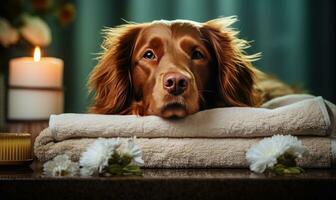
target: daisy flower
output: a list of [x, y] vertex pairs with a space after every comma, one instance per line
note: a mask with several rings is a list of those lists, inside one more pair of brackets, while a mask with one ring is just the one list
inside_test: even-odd
[[138, 145], [135, 142], [136, 137], [131, 138], [133, 139], [128, 139], [126, 146], [126, 147], [121, 150], [121, 154], [124, 155], [130, 156], [132, 158], [132, 162], [136, 165], [139, 166], [143, 166], [144, 164], [144, 160], [142, 158], [142, 152]]
[[135, 142], [135, 138], [130, 139], [123, 143], [118, 139], [107, 139], [99, 138], [87, 148], [87, 149], [82, 155], [79, 162], [81, 167], [80, 171], [81, 175], [85, 176], [89, 176], [95, 174], [101, 174], [109, 176], [112, 175], [141, 175], [142, 173], [140, 167], [144, 165], [144, 162], [142, 158], [142, 153], [139, 147]]
[[[280, 163], [282, 167], [281, 170], [286, 169], [286, 167], [295, 167], [296, 165], [295, 159], [298, 157], [301, 157], [307, 153], [307, 150], [297, 138], [290, 135], [275, 135], [275, 136], [261, 140], [259, 143], [253, 146], [247, 151], [246, 156], [247, 161], [250, 163], [250, 169], [255, 172], [260, 173], [264, 172], [267, 168], [273, 168], [276, 164]], [[289, 164], [291, 166], [285, 166]]]
[[72, 176], [76, 175], [79, 169], [79, 167], [78, 163], [73, 162], [70, 160], [68, 155], [64, 154], [63, 155], [59, 155], [57, 156], [52, 160], [45, 163], [44, 162], [43, 169], [44, 174], [48, 175], [49, 176]]
[[97, 172], [101, 174], [104, 169], [104, 168], [108, 166], [108, 162], [111, 156], [114, 152], [121, 144], [120, 140], [114, 138], [112, 139], [98, 138], [95, 142], [90, 145], [85, 152], [81, 155], [79, 163], [80, 163], [81, 169], [80, 171], [81, 175], [87, 176], [92, 175]]

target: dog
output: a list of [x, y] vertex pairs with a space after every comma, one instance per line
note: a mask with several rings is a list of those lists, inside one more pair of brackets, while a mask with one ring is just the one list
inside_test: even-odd
[[104, 29], [105, 37], [102, 45], [103, 51], [98, 59], [98, 63], [92, 71], [89, 78], [88, 84], [90, 92], [94, 96], [94, 100], [90, 108], [90, 112], [101, 114], [117, 114], [156, 115], [165, 118], [181, 118], [201, 110], [222, 107], [243, 107], [247, 106], [258, 107], [264, 102], [278, 96], [295, 93], [294, 89], [275, 78], [258, 70], [251, 63], [259, 59], [260, 54], [248, 55], [244, 50], [250, 46], [248, 41], [238, 38], [238, 32], [230, 26], [237, 21], [237, 17], [224, 17], [201, 23], [185, 20], [179, 20], [169, 21], [163, 20], [140, 24], [130, 23], [114, 28]]

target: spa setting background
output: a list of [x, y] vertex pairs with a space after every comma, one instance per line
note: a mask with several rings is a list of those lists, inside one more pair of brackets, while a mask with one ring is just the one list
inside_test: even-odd
[[[45, 19], [51, 30], [52, 40], [49, 46], [42, 48], [42, 56], [48, 56], [60, 58], [64, 61], [63, 84], [65, 89], [64, 112], [83, 113], [87, 111], [89, 100], [86, 83], [88, 75], [98, 61], [94, 59], [100, 51], [100, 45], [102, 41], [101, 30], [105, 27], [111, 27], [125, 23], [124, 20], [138, 23], [162, 19], [172, 20], [177, 19], [188, 19], [203, 22], [218, 17], [236, 15], [240, 21], [233, 26], [240, 31], [240, 37], [247, 40], [252, 41], [252, 47], [247, 51], [251, 53], [262, 52], [262, 58], [253, 64], [258, 68], [277, 77], [289, 84], [296, 85], [305, 89], [315, 95], [320, 95], [332, 102], [336, 102], [336, 71], [334, 62], [335, 30], [335, 2], [331, 0], [317, 1], [309, 0], [281, 0], [256, 0], [252, 1], [236, 0], [166, 0], [162, 1], [150, 0], [127, 0], [123, 1], [111, 0], [83, 1], [69, 1], [74, 4], [76, 9], [74, 22], [65, 27], [57, 26], [55, 21]], [[9, 57], [26, 56], [32, 56], [34, 45], [30, 46], [23, 51], [14, 46], [9, 48], [11, 53]], [[3, 71], [8, 75], [8, 69], [6, 63], [1, 65]], [[52, 3], [53, 1], [47, 0], [42, 2]], [[6, 7], [6, 2], [1, 5]]]
[[[320, 199], [329, 195], [336, 199], [335, 187], [336, 175], [336, 67], [334, 62], [335, 46], [335, 0], [80, 0], [2, 0], [0, 7], [0, 195], [6, 199], [119, 199], [249, 199]], [[262, 53], [261, 59], [253, 63], [255, 67], [278, 78], [288, 84], [302, 89], [309, 94], [295, 94], [282, 96], [266, 101], [259, 107], [231, 107], [208, 109], [189, 115], [189, 99], [197, 100], [196, 90], [209, 92], [206, 87], [187, 88], [188, 79], [182, 77], [164, 78], [171, 74], [180, 75], [169, 70], [163, 72], [163, 90], [183, 98], [187, 105], [176, 104], [176, 99], [162, 101], [156, 116], [86, 114], [90, 101], [87, 85], [89, 74], [96, 65], [103, 38], [102, 29], [130, 22], [140, 23], [163, 19], [169, 20], [184, 19], [202, 22], [233, 15], [240, 20], [232, 26], [240, 32], [239, 37], [251, 42], [252, 47], [246, 50], [248, 54]], [[232, 97], [232, 81], [237, 80], [237, 75], [230, 78], [226, 70], [220, 85], [223, 91], [217, 96], [230, 105], [253, 105], [251, 99], [249, 104], [233, 104], [231, 100], [243, 101], [244, 92], [239, 92]], [[209, 23], [204, 31], [215, 49], [218, 42], [232, 42], [228, 31]], [[229, 48], [218, 48], [215, 52], [228, 52], [223, 62], [225, 66], [240, 66], [245, 58], [235, 51], [241, 43], [230, 43]], [[198, 82], [208, 62], [193, 61], [201, 69], [195, 75]], [[248, 96], [249, 81], [238, 78], [239, 86]], [[121, 101], [109, 101], [117, 89], [110, 84], [107, 102], [120, 104]], [[174, 80], [174, 91], [166, 84], [170, 80]], [[193, 54], [199, 50], [194, 48], [190, 59], [201, 59]], [[169, 93], [154, 91], [165, 97]], [[182, 105], [184, 114], [177, 115]], [[182, 88], [184, 93], [175, 93]], [[169, 115], [162, 115], [167, 109]], [[108, 69], [107, 63], [103, 68]]]
[[64, 74], [64, 84], [67, 88], [65, 96], [65, 112], [85, 112], [88, 103], [86, 83], [88, 74], [96, 64], [95, 54], [101, 50], [100, 46], [102, 39], [101, 29], [105, 26], [114, 26], [125, 23], [122, 19], [137, 22], [144, 22], [162, 19], [172, 20], [177, 19], [188, 19], [203, 22], [221, 16], [238, 15], [239, 22], [234, 26], [241, 31], [241, 38], [254, 41], [248, 53], [262, 52], [262, 59], [254, 64], [258, 68], [276, 76], [287, 83], [300, 85], [315, 95], [320, 95], [334, 102], [336, 101], [336, 67], [334, 62], [335, 32], [335, 1], [280, 0], [256, 0], [252, 1], [238, 0], [172, 0], [158, 1], [154, 0], [110, 1], [99, 1], [81, 1], [75, 2], [78, 8], [76, 22], [66, 31], [54, 34], [54, 39], [48, 53], [54, 56], [63, 58], [65, 63]]

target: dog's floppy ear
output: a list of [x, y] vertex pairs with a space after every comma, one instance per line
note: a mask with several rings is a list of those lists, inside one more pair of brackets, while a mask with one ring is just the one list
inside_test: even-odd
[[130, 105], [132, 96], [132, 85], [130, 77], [131, 59], [135, 41], [137, 36], [141, 29], [141, 25], [133, 24], [127, 24], [114, 28], [109, 28], [105, 30], [105, 37], [102, 45], [103, 51], [96, 66], [91, 73], [88, 82], [89, 89], [91, 94], [94, 94], [95, 98], [93, 104], [90, 109], [90, 112], [104, 114], [116, 114], [124, 112]]
[[217, 85], [219, 86], [218, 90], [222, 99], [219, 100], [224, 101], [225, 106], [256, 106], [258, 103], [257, 95], [255, 93], [254, 83], [255, 81], [255, 73], [251, 62], [256, 60], [259, 58], [259, 54], [252, 55], [248, 55], [243, 51], [250, 46], [247, 41], [237, 38], [238, 32], [229, 27], [238, 20], [234, 17], [228, 17], [224, 18], [218, 18], [204, 23], [201, 28], [201, 32], [209, 44], [210, 49], [216, 58], [215, 63], [217, 65], [218, 75], [218, 80]]

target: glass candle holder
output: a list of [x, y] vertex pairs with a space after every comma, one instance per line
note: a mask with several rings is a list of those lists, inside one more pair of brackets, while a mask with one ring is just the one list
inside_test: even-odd
[[32, 149], [31, 134], [27, 133], [0, 133], [0, 165], [25, 165], [29, 164], [33, 161], [32, 156]]

